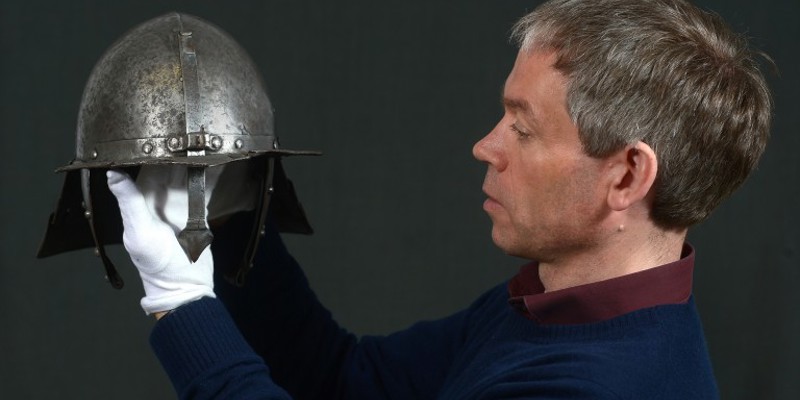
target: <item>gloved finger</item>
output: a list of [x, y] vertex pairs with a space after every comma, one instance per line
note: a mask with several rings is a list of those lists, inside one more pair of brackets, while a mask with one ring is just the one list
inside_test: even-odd
[[227, 164], [223, 164], [221, 165], [213, 166], [205, 168], [205, 173], [206, 201], [207, 205], [212, 196], [213, 190], [217, 185], [220, 176], [224, 171], [227, 167]]
[[175, 189], [185, 188], [187, 179], [187, 167], [183, 165], [174, 165], [148, 164], [140, 167], [136, 180], [137, 186], [141, 189], [143, 193], [154, 190]]
[[175, 262], [176, 255], [184, 255], [172, 231], [167, 224], [156, 219], [150, 211], [143, 195], [131, 177], [123, 172], [110, 169], [107, 173], [108, 187], [117, 199], [123, 221], [123, 243], [130, 256], [140, 273], [149, 274], [157, 273], [170, 264]]
[[142, 193], [147, 207], [151, 215], [170, 225], [175, 233], [180, 232], [186, 225], [188, 213], [187, 178], [186, 166], [176, 165], [142, 165], [135, 181], [136, 188]]
[[125, 229], [129, 229], [132, 222], [139, 220], [146, 221], [152, 218], [148, 209], [144, 198], [132, 179], [129, 175], [123, 172], [115, 170], [108, 170], [106, 174], [109, 188], [112, 193], [117, 199]]
[[[140, 169], [135, 184], [144, 198], [150, 213], [153, 217], [165, 222], [171, 227], [176, 234], [184, 229], [187, 223], [188, 209], [188, 168], [184, 165], [143, 165]], [[205, 205], [208, 206], [220, 175], [224, 169], [224, 165], [205, 168]]]

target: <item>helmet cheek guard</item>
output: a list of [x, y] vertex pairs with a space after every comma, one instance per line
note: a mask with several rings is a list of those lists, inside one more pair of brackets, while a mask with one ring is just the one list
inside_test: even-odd
[[225, 273], [234, 284], [241, 285], [252, 262], [262, 232], [271, 198], [275, 198], [273, 213], [279, 228], [285, 232], [312, 233], [310, 226], [280, 163], [280, 157], [295, 155], [319, 155], [319, 152], [281, 149], [274, 128], [274, 111], [258, 71], [246, 52], [227, 34], [214, 25], [193, 16], [171, 13], [150, 20], [132, 29], [109, 48], [94, 67], [83, 93], [77, 124], [76, 159], [55, 171], [66, 173], [63, 189], [39, 250], [38, 258], [92, 246], [104, 265], [107, 278], [114, 288], [122, 288], [123, 282], [104, 250], [104, 244], [121, 243], [122, 224], [117, 205], [106, 185], [104, 171], [113, 168], [128, 168], [151, 164], [185, 165], [187, 169], [188, 217], [186, 226], [177, 239], [193, 262], [214, 239], [206, 224], [205, 168], [237, 161], [250, 163], [259, 183], [254, 222], [243, 258]]

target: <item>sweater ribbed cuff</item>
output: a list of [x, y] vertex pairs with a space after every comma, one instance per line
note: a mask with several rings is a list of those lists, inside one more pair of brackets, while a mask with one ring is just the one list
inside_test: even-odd
[[201, 379], [209, 373], [227, 367], [230, 363], [249, 358], [258, 358], [241, 335], [224, 306], [219, 300], [206, 297], [179, 307], [158, 321], [150, 336], [151, 346], [179, 394], [196, 379]]

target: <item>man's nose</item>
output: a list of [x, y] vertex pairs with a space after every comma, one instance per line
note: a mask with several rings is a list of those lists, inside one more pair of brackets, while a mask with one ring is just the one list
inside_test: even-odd
[[489, 164], [500, 170], [502, 167], [502, 155], [500, 149], [500, 138], [498, 132], [498, 125], [495, 128], [473, 146], [472, 152], [474, 157], [478, 160]]

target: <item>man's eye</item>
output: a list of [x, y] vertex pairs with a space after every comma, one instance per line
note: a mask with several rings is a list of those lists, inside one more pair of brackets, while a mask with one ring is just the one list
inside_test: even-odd
[[530, 134], [519, 128], [516, 124], [512, 124], [510, 127], [512, 131], [516, 133], [521, 139], [525, 138], [529, 138]]

